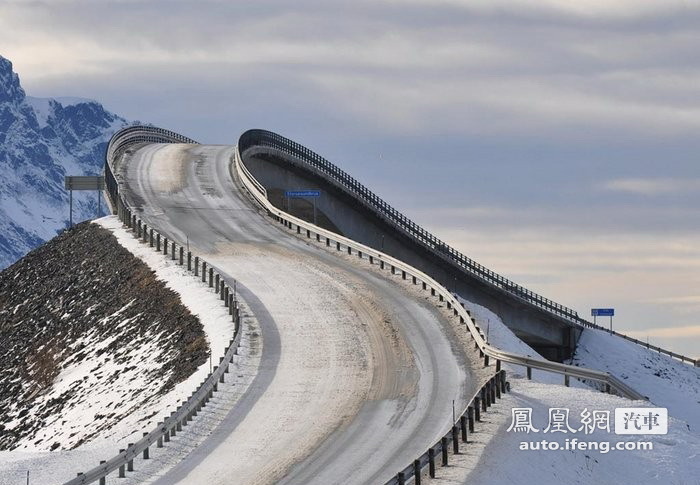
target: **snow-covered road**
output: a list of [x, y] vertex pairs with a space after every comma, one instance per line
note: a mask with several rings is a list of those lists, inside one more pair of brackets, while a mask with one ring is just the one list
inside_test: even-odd
[[432, 305], [383, 276], [294, 237], [265, 218], [241, 193], [228, 172], [233, 147], [181, 145], [147, 145], [136, 152], [120, 169], [126, 198], [132, 206], [143, 210], [139, 217], [168, 236], [189, 244], [190, 248], [239, 284], [259, 322], [263, 339], [260, 370], [237, 406], [230, 411], [219, 428], [202, 445], [155, 483], [164, 484], [268, 483], [307, 484], [380, 483], [419, 455], [443, 433], [451, 416], [453, 399], [460, 410], [479, 384], [467, 374], [468, 358], [457, 341], [451, 338], [452, 327], [445, 317]]

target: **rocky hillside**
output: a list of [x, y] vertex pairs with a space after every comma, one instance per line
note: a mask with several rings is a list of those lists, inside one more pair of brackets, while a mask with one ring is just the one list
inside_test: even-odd
[[43, 245], [0, 273], [0, 370], [0, 450], [19, 449], [49, 450], [75, 447], [97, 435], [107, 436], [111, 428], [144, 404], [167, 392], [207, 361], [209, 348], [201, 323], [180, 302], [178, 295], [155, 278], [151, 269], [121, 246], [109, 231], [93, 223], [83, 223]]
[[[54, 236], [68, 225], [68, 195], [64, 188], [64, 175], [93, 175], [102, 173], [105, 147], [113, 132], [127, 124], [126, 120], [105, 110], [98, 102], [84, 99], [66, 98], [48, 99], [27, 97], [10, 61], [0, 56], [0, 170], [3, 175], [0, 179], [0, 269], [5, 268], [35, 247]], [[74, 222], [97, 217], [97, 194], [83, 192], [74, 196]]]

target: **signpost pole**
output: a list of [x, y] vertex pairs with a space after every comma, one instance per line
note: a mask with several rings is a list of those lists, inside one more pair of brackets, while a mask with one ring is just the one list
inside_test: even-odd
[[72, 216], [72, 189], [69, 189], [69, 227], [71, 228], [73, 227]]

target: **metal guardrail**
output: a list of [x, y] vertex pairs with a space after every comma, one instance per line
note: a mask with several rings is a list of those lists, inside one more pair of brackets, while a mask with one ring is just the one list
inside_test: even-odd
[[159, 128], [135, 126], [117, 132], [112, 138], [106, 152], [105, 174], [111, 205], [115, 209], [120, 220], [133, 232], [134, 236], [144, 243], [148, 243], [151, 247], [176, 261], [182, 266], [186, 264], [189, 271], [203, 282], [209, 284], [228, 308], [234, 324], [234, 334], [218, 364], [186, 401], [149, 432], [145, 432], [142, 439], [122, 450], [111, 459], [103, 461], [97, 466], [64, 483], [64, 485], [75, 485], [88, 484], [99, 480], [101, 485], [106, 484], [106, 475], [118, 469], [118, 477], [125, 477], [126, 471], [132, 471], [134, 459], [141, 455], [145, 459], [149, 459], [149, 449], [155, 443], [159, 449], [180, 431], [192, 420], [218, 389], [218, 383], [222, 383], [240, 343], [242, 333], [240, 323], [240, 310], [233, 292], [224, 280], [223, 276], [204, 260], [185, 250], [183, 245], [174, 241], [170, 241], [153, 228], [150, 228], [134, 214], [119, 193], [119, 186], [113, 172], [113, 166], [129, 147], [143, 142], [158, 143], [197, 143], [190, 139]]
[[[456, 265], [473, 277], [498, 289], [521, 301], [535, 306], [574, 325], [608, 331], [603, 327], [586, 320], [578, 315], [576, 311], [542, 296], [500, 275], [467, 257], [409, 219], [391, 206], [355, 179], [334, 164], [307, 148], [287, 138], [269, 131], [256, 129], [247, 131], [239, 138], [239, 154], [252, 153], [263, 148], [286, 155], [285, 160], [294, 160], [302, 167], [321, 176], [327, 181], [350, 195], [363, 204], [380, 218], [438, 256]], [[690, 364], [700, 366], [700, 359], [694, 359], [653, 346], [616, 332], [611, 332], [630, 341]]]
[[481, 330], [468, 312], [451, 292], [427, 274], [404, 262], [370, 247], [310, 223], [285, 212], [274, 206], [263, 193], [257, 190], [257, 185], [251, 178], [250, 172], [242, 169], [243, 163], [240, 150], [237, 146], [233, 154], [236, 173], [248, 193], [275, 219], [291, 229], [296, 228], [298, 235], [303, 229], [309, 239], [314, 234], [319, 243], [323, 237], [327, 246], [334, 242], [337, 250], [345, 248], [350, 255], [353, 250], [361, 257], [367, 258], [370, 264], [379, 264], [382, 269], [387, 265], [391, 268], [392, 273], [397, 269], [402, 272], [403, 277], [411, 276], [415, 285], [421, 282], [424, 290], [430, 290], [432, 296], [437, 296], [441, 302], [446, 302], [447, 307], [452, 310], [455, 316], [459, 316], [461, 324], [465, 324], [487, 365], [490, 357], [496, 359], [498, 367], [502, 361], [526, 367], [530, 369], [534, 368], [564, 375], [564, 382], [568, 384], [570, 376], [591, 381], [600, 382], [607, 391], [614, 391], [624, 397], [637, 400], [646, 398], [609, 373], [545, 360], [540, 360], [501, 350], [488, 344]]
[[440, 459], [439, 464], [443, 466], [449, 466], [449, 450], [451, 445], [453, 455], [460, 453], [460, 443], [469, 444], [469, 435], [475, 432], [475, 423], [481, 422], [481, 413], [486, 411], [501, 398], [503, 394], [509, 392], [510, 386], [506, 379], [506, 370], [500, 370], [483, 385], [472, 398], [462, 414], [456, 418], [449, 430], [433, 445], [411, 463], [386, 482], [385, 485], [403, 485], [413, 479], [415, 485], [420, 485], [423, 472], [427, 466], [429, 477], [436, 478], [436, 469], [438, 455]]

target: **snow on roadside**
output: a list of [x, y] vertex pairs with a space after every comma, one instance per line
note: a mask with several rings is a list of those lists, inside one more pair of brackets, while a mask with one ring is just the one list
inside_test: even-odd
[[[562, 386], [559, 376], [549, 377], [546, 372], [533, 371], [533, 381], [526, 380], [521, 366], [505, 365], [513, 390], [487, 412], [482, 423], [478, 423], [470, 445], [459, 455], [450, 457], [450, 467], [438, 469], [437, 476], [441, 484], [487, 483], [496, 485], [518, 483], [558, 484], [562, 483], [581, 484], [655, 483], [684, 484], [699, 483], [700, 471], [700, 402], [700, 373], [698, 369], [650, 351], [628, 341], [597, 330], [585, 330], [579, 342], [572, 364], [608, 371], [625, 380], [629, 385], [650, 397], [651, 401], [633, 401], [587, 388], [582, 384], [569, 388]], [[614, 434], [614, 409], [624, 407], [656, 407], [668, 407], [669, 429], [666, 435], [623, 436]], [[545, 360], [512, 333], [492, 311], [470, 302], [463, 302], [485, 334], [488, 326], [489, 343], [501, 349]], [[548, 440], [564, 445], [567, 438], [582, 441], [606, 441], [612, 444], [623, 441], [652, 442], [653, 450], [615, 451], [590, 450], [564, 451], [526, 451], [520, 449], [520, 442]], [[579, 429], [583, 409], [610, 411], [611, 432], [597, 430], [589, 435]], [[549, 422], [549, 410], [556, 407], [569, 409], [571, 426], [577, 433], [548, 435], [543, 432]], [[529, 435], [506, 431], [512, 422], [512, 408], [532, 408], [532, 422], [540, 431]]]
[[685, 421], [690, 429], [700, 436], [700, 369], [655, 352], [616, 336], [597, 329], [586, 329], [579, 340], [572, 364], [610, 372], [639, 392], [648, 397], [655, 405], [668, 408], [671, 415]]
[[[205, 362], [196, 372], [165, 395], [153, 399], [148, 406], [137, 410], [128, 417], [102, 435], [100, 439], [84, 444], [73, 450], [49, 452], [29, 451], [0, 451], [0, 485], [25, 483], [28, 470], [31, 483], [52, 484], [61, 483], [75, 476], [76, 472], [97, 466], [100, 460], [110, 458], [128, 443], [140, 440], [143, 431], [149, 431], [166, 415], [172, 411], [193, 392], [209, 372], [210, 362]], [[177, 264], [138, 241], [121, 224], [114, 215], [94, 221], [111, 231], [116, 237], [121, 245], [143, 261], [156, 273], [156, 277], [165, 283], [167, 287], [178, 293], [183, 304], [200, 319], [213, 355], [213, 360], [216, 364], [233, 334], [234, 327], [227, 309], [223, 306], [214, 292]], [[95, 414], [101, 412], [100, 403], [109, 401], [108, 397], [100, 396], [100, 401], [93, 406], [86, 403], [82, 412], [75, 410], [69, 411], [63, 420], [93, 420]], [[78, 365], [62, 372], [64, 378], [91, 378], [91, 365]], [[134, 381], [129, 386], [147, 386], [148, 382]], [[149, 350], [144, 349], [144, 361], [149, 360]], [[159, 341], [154, 334], [153, 343]]]
[[[649, 407], [651, 403], [626, 399], [592, 390], [568, 388], [518, 379], [513, 384], [512, 391], [484, 414], [485, 423], [477, 423], [477, 432], [471, 438], [477, 442], [487, 442], [482, 449], [468, 445], [461, 456], [451, 457], [450, 467], [437, 469], [437, 477], [442, 485], [477, 483], [503, 485], [517, 483], [536, 483], [540, 485], [577, 484], [663, 483], [680, 485], [700, 483], [700, 436], [689, 431], [683, 422], [669, 416], [668, 435], [615, 435], [614, 430], [614, 409], [625, 407]], [[610, 411], [610, 431], [597, 429], [588, 435], [581, 427], [581, 412]], [[530, 433], [507, 431], [512, 424], [512, 408], [532, 408], [532, 424], [539, 431]], [[548, 425], [550, 408], [569, 409], [569, 425], [576, 433], [545, 432]], [[597, 445], [599, 449], [579, 450], [565, 450], [566, 439], [581, 442], [606, 442], [610, 445]], [[558, 442], [559, 450], [521, 450], [521, 442], [542, 442]], [[650, 442], [653, 449], [617, 450], [611, 448], [621, 442]]]

